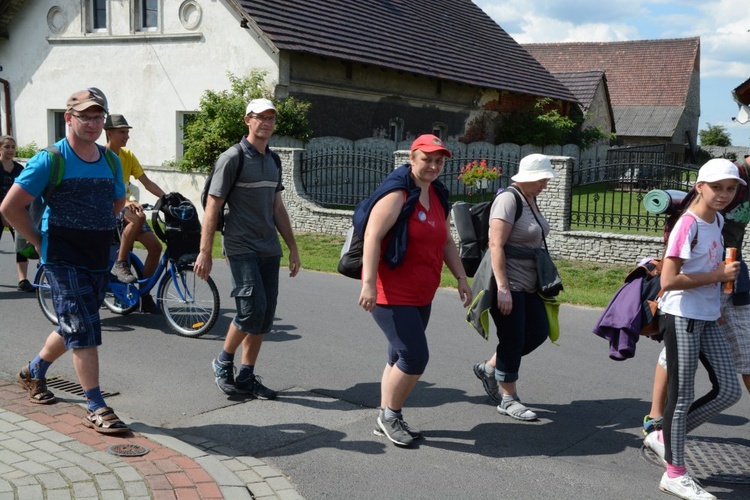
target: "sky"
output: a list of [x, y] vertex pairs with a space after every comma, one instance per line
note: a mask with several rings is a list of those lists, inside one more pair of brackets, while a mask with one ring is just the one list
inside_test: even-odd
[[701, 38], [700, 95], [701, 112], [699, 130], [707, 129], [707, 124], [724, 126], [734, 146], [750, 146], [750, 123], [742, 125], [732, 121], [739, 109], [730, 92], [750, 77], [750, 11], [747, 0], [661, 0], [651, 1], [629, 0], [472, 0], [515, 40], [520, 43], [597, 42], [696, 37]]

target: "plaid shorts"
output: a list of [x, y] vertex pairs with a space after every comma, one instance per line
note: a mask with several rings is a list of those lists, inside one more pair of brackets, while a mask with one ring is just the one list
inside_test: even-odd
[[58, 327], [56, 331], [62, 336], [67, 349], [84, 348], [99, 346], [102, 342], [100, 317], [99, 310], [105, 296], [109, 280], [109, 273], [103, 272], [96, 273], [64, 264], [54, 264], [46, 263], [45, 268], [45, 273], [51, 288], [52, 301], [58, 320]]
[[722, 322], [721, 329], [725, 336], [730, 347], [734, 364], [738, 373], [743, 374], [750, 374], [750, 305], [740, 306], [733, 305], [732, 301], [731, 294], [722, 294], [721, 303]]

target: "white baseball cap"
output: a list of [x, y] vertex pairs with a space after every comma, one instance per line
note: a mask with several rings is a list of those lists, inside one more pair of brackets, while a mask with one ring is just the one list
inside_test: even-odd
[[739, 172], [735, 164], [729, 160], [720, 158], [714, 158], [707, 162], [700, 168], [696, 182], [705, 182], [707, 183], [716, 182], [727, 179], [732, 179], [736, 180], [743, 185], [748, 185], [739, 175]]
[[246, 111], [246, 116], [252, 113], [257, 114], [269, 110], [277, 111], [272, 101], [268, 99], [264, 98], [258, 98], [250, 101], [247, 106]]

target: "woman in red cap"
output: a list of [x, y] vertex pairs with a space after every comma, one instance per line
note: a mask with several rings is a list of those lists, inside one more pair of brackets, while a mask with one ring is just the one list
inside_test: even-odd
[[420, 433], [410, 429], [403, 419], [402, 406], [426, 367], [429, 355], [425, 332], [430, 315], [432, 301], [439, 284], [444, 261], [458, 281], [458, 292], [465, 308], [471, 301], [471, 293], [456, 245], [451, 236], [447, 190], [438, 179], [450, 152], [438, 137], [427, 134], [416, 138], [411, 147], [410, 163], [397, 168], [385, 179], [368, 201], [358, 208], [355, 220], [362, 218], [364, 226], [362, 286], [358, 304], [371, 314], [388, 339], [388, 361], [381, 378], [381, 407], [377, 419], [376, 434], [386, 435], [396, 445], [407, 446], [420, 437]]

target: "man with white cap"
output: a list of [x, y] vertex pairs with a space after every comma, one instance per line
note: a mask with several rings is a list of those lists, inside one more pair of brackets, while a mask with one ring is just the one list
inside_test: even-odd
[[[281, 163], [277, 154], [270, 149], [268, 144], [275, 127], [277, 112], [273, 102], [262, 97], [248, 102], [244, 119], [248, 127], [248, 135], [242, 138], [239, 147], [233, 146], [221, 154], [216, 163], [207, 199], [202, 229], [200, 252], [194, 267], [196, 275], [205, 280], [212, 270], [212, 245], [219, 214], [226, 199], [227, 205], [223, 243], [223, 251], [229, 265], [232, 279], [232, 295], [235, 299], [237, 312], [228, 330], [222, 352], [212, 362], [215, 381], [220, 390], [228, 395], [238, 394], [260, 399], [275, 399], [276, 392], [264, 386], [255, 372], [255, 366], [265, 334], [271, 330], [277, 303], [279, 272], [282, 250], [277, 233], [281, 235], [289, 249], [289, 265], [290, 277], [296, 276], [301, 266], [290, 219], [281, 197], [282, 186]], [[234, 356], [241, 343], [243, 360], [236, 380], [234, 374]]]
[[[18, 372], [17, 381], [27, 390], [30, 403], [46, 404], [55, 403], [55, 396], [46, 388], [46, 373], [51, 364], [69, 349], [73, 350], [73, 364], [87, 400], [88, 411], [83, 420], [84, 425], [106, 435], [125, 433], [130, 430], [105, 403], [99, 385], [98, 347], [102, 342], [99, 309], [103, 301], [109, 281], [109, 253], [115, 218], [124, 205], [125, 193], [120, 163], [113, 153], [95, 143], [100, 137], [108, 110], [106, 97], [99, 89], [89, 88], [70, 95], [64, 116], [68, 131], [66, 137], [53, 145], [58, 152], [41, 151], [31, 158], [4, 200], [0, 210], [26, 240], [35, 246], [45, 267], [45, 273], [51, 289], [52, 300], [59, 324], [57, 329], [50, 334], [39, 354]], [[45, 205], [40, 233], [25, 207], [40, 195]], [[52, 190], [48, 189], [56, 153], [65, 161], [61, 183]]]

